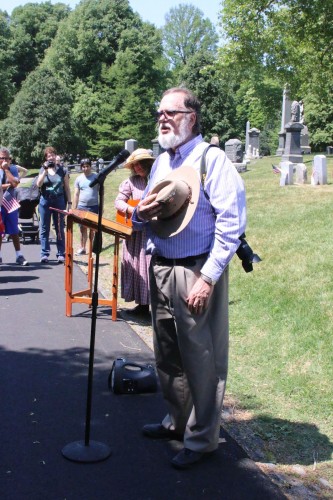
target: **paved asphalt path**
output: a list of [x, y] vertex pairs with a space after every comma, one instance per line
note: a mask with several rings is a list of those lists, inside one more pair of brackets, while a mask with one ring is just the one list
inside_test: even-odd
[[[170, 461], [182, 445], [174, 441], [162, 442], [143, 437], [140, 430], [145, 423], [160, 421], [166, 411], [160, 392], [144, 395], [113, 395], [107, 388], [107, 378], [114, 359], [121, 356], [131, 361], [154, 362], [153, 353], [121, 317], [115, 322], [110, 321], [110, 308], [98, 308], [92, 392], [92, 405], [89, 443], [97, 442], [110, 447], [111, 455], [103, 461], [92, 463], [80, 463], [64, 458], [62, 451], [65, 446], [85, 439], [87, 427], [86, 409], [89, 350], [91, 329], [91, 310], [82, 304], [74, 304], [72, 318], [65, 317], [64, 267], [51, 260], [47, 265], [39, 263], [39, 245], [33, 243], [22, 246], [24, 255], [31, 262], [27, 268], [15, 265], [13, 244], [9, 242], [2, 245], [3, 263], [0, 270], [0, 392], [1, 399], [0, 484], [0, 499], [5, 500], [172, 500], [221, 499], [225, 500], [280, 499], [285, 498], [227, 434], [221, 431], [221, 436], [224, 440], [216, 454], [191, 470], [178, 471], [171, 467]], [[74, 289], [84, 289], [86, 282], [83, 273], [76, 267]]]

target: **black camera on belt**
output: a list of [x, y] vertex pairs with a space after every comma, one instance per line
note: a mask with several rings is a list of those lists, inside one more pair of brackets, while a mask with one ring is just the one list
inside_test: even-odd
[[55, 163], [52, 161], [47, 161], [45, 166], [44, 164], [44, 169], [53, 168], [55, 167]]
[[249, 245], [245, 238], [245, 233], [243, 233], [239, 238], [241, 243], [239, 247], [236, 252], [237, 255], [242, 262], [242, 266], [246, 273], [253, 271], [253, 263], [258, 263], [262, 260], [258, 255], [254, 253], [252, 249]]

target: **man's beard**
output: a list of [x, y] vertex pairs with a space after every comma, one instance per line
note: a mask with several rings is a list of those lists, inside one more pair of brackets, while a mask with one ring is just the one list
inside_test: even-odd
[[169, 129], [169, 131], [166, 135], [162, 134], [159, 128], [159, 133], [158, 140], [161, 147], [166, 150], [169, 149], [176, 149], [176, 147], [185, 143], [191, 134], [190, 129], [189, 131], [188, 124], [189, 120], [186, 115], [180, 124], [178, 134], [175, 134], [174, 131]]

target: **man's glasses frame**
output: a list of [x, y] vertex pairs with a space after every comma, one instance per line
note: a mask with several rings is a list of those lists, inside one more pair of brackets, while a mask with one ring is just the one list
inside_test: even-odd
[[165, 118], [166, 119], [170, 119], [174, 118], [175, 115], [179, 113], [182, 114], [189, 114], [194, 112], [195, 111], [185, 110], [163, 110], [159, 111], [156, 111], [155, 114], [156, 120], [159, 121], [163, 115]]
[[11, 158], [9, 157], [0, 157], [0, 160], [8, 160]]

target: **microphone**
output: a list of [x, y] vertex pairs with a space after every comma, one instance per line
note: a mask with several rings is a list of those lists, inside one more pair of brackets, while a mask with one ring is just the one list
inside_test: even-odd
[[104, 168], [93, 181], [90, 182], [89, 187], [94, 187], [97, 183], [101, 183], [105, 178], [108, 174], [114, 170], [130, 156], [130, 152], [128, 150], [124, 149], [116, 156], [114, 158], [110, 163], [108, 167]]

